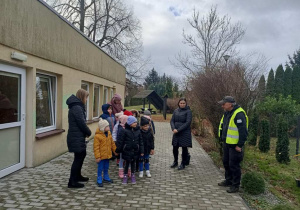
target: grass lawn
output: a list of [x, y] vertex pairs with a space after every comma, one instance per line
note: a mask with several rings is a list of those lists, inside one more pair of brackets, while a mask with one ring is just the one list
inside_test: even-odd
[[[166, 121], [163, 117], [162, 113], [159, 113], [159, 110], [158, 110], [153, 106], [150, 107], [155, 111], [156, 111], [156, 114], [152, 114], [151, 117], [154, 122], [156, 121], [157, 122], [170, 122], [172, 115], [172, 114], [167, 113], [166, 119]], [[133, 109], [140, 111], [143, 106], [144, 105], [139, 105], [137, 106], [133, 106], [125, 107], [125, 109], [129, 111]], [[148, 108], [148, 106], [145, 107]]]
[[[140, 111], [142, 110], [140, 109], [144, 106], [142, 105], [139, 105], [135, 106], [129, 106], [124, 108], [129, 111], [133, 109]], [[154, 106], [150, 106], [150, 108], [153, 108], [151, 109], [157, 112], [160, 110], [157, 110]], [[146, 103], [145, 108], [148, 109], [149, 105], [147, 104]]]

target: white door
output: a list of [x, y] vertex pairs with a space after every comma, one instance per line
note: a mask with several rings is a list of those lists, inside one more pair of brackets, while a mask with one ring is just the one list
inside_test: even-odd
[[9, 174], [24, 167], [25, 165], [25, 108], [26, 100], [25, 102], [26, 90], [26, 74], [25, 69], [20, 68], [3, 64], [0, 63], [0, 178]]

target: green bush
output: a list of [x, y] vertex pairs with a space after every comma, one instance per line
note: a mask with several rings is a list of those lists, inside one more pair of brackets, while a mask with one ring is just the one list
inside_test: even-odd
[[259, 174], [255, 172], [248, 172], [243, 176], [241, 181], [245, 191], [246, 192], [253, 195], [257, 195], [263, 193], [265, 190], [265, 183], [263, 177]]
[[265, 120], [262, 120], [260, 124], [261, 124], [261, 133], [259, 143], [259, 150], [263, 152], [268, 152], [270, 149], [270, 134], [269, 121], [264, 119]]
[[249, 145], [251, 145], [255, 146], [257, 142], [257, 137], [252, 130], [251, 132], [250, 130], [248, 137], [248, 141]]
[[273, 210], [293, 210], [293, 208], [287, 205], [279, 204], [281, 205], [276, 205], [276, 206], [271, 209]]
[[278, 128], [278, 137], [276, 145], [276, 158], [279, 163], [286, 163], [290, 162], [289, 153], [289, 143], [288, 130], [288, 126], [286, 121], [283, 116], [281, 116], [279, 117]]

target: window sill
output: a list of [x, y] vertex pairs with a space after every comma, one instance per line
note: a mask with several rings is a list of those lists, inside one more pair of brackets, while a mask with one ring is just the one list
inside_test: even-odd
[[50, 137], [51, 136], [57, 135], [62, 133], [66, 131], [63, 129], [56, 129], [54, 130], [42, 133], [36, 134], [36, 136], [35, 136], [37, 140], [39, 140]]

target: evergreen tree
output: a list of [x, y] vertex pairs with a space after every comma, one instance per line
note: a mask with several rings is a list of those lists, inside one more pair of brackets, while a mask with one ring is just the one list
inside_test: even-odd
[[159, 83], [160, 82], [160, 78], [158, 74], [154, 69], [155, 68], [153, 68], [146, 77], [145, 79], [145, 83], [144, 84], [146, 89], [149, 89], [147, 88], [151, 85], [155, 85]]
[[276, 72], [275, 77], [275, 81], [274, 90], [276, 98], [280, 97], [278, 96], [280, 95], [284, 95], [284, 70], [282, 65], [280, 64], [277, 69]]
[[285, 71], [284, 74], [284, 96], [287, 97], [288, 95], [292, 95], [292, 69], [288, 66], [287, 66]]
[[259, 143], [259, 150], [263, 152], [268, 152], [270, 149], [270, 136], [269, 121], [264, 119], [265, 120], [262, 120], [260, 124], [261, 124], [261, 133]]
[[169, 98], [173, 98], [173, 83], [171, 77], [167, 77], [166, 86], [166, 94], [167, 94]]
[[297, 66], [300, 67], [300, 49], [295, 52], [294, 53], [292, 57], [289, 55], [288, 56], [290, 65], [293, 69]]
[[265, 79], [264, 75], [262, 75], [259, 81], [258, 88], [258, 99], [259, 101], [263, 101], [265, 97], [266, 92], [266, 88]]
[[286, 121], [283, 116], [281, 116], [279, 117], [278, 128], [278, 137], [276, 147], [276, 158], [278, 162], [282, 163], [286, 163], [290, 162], [289, 153], [289, 146], [288, 129], [288, 125]]
[[248, 137], [249, 144], [255, 146], [257, 142], [258, 128], [259, 120], [259, 116], [256, 110], [255, 110], [253, 114], [253, 115], [250, 120], [249, 133], [249, 139]]
[[270, 97], [274, 96], [274, 73], [273, 69], [271, 69], [268, 76], [266, 88], [266, 96], [272, 96]]
[[292, 98], [298, 103], [300, 103], [300, 66], [295, 66], [294, 70], [293, 68], [292, 77]]
[[179, 88], [177, 83], [175, 81], [173, 89], [174, 95], [175, 96], [178, 98], [179, 96]]

